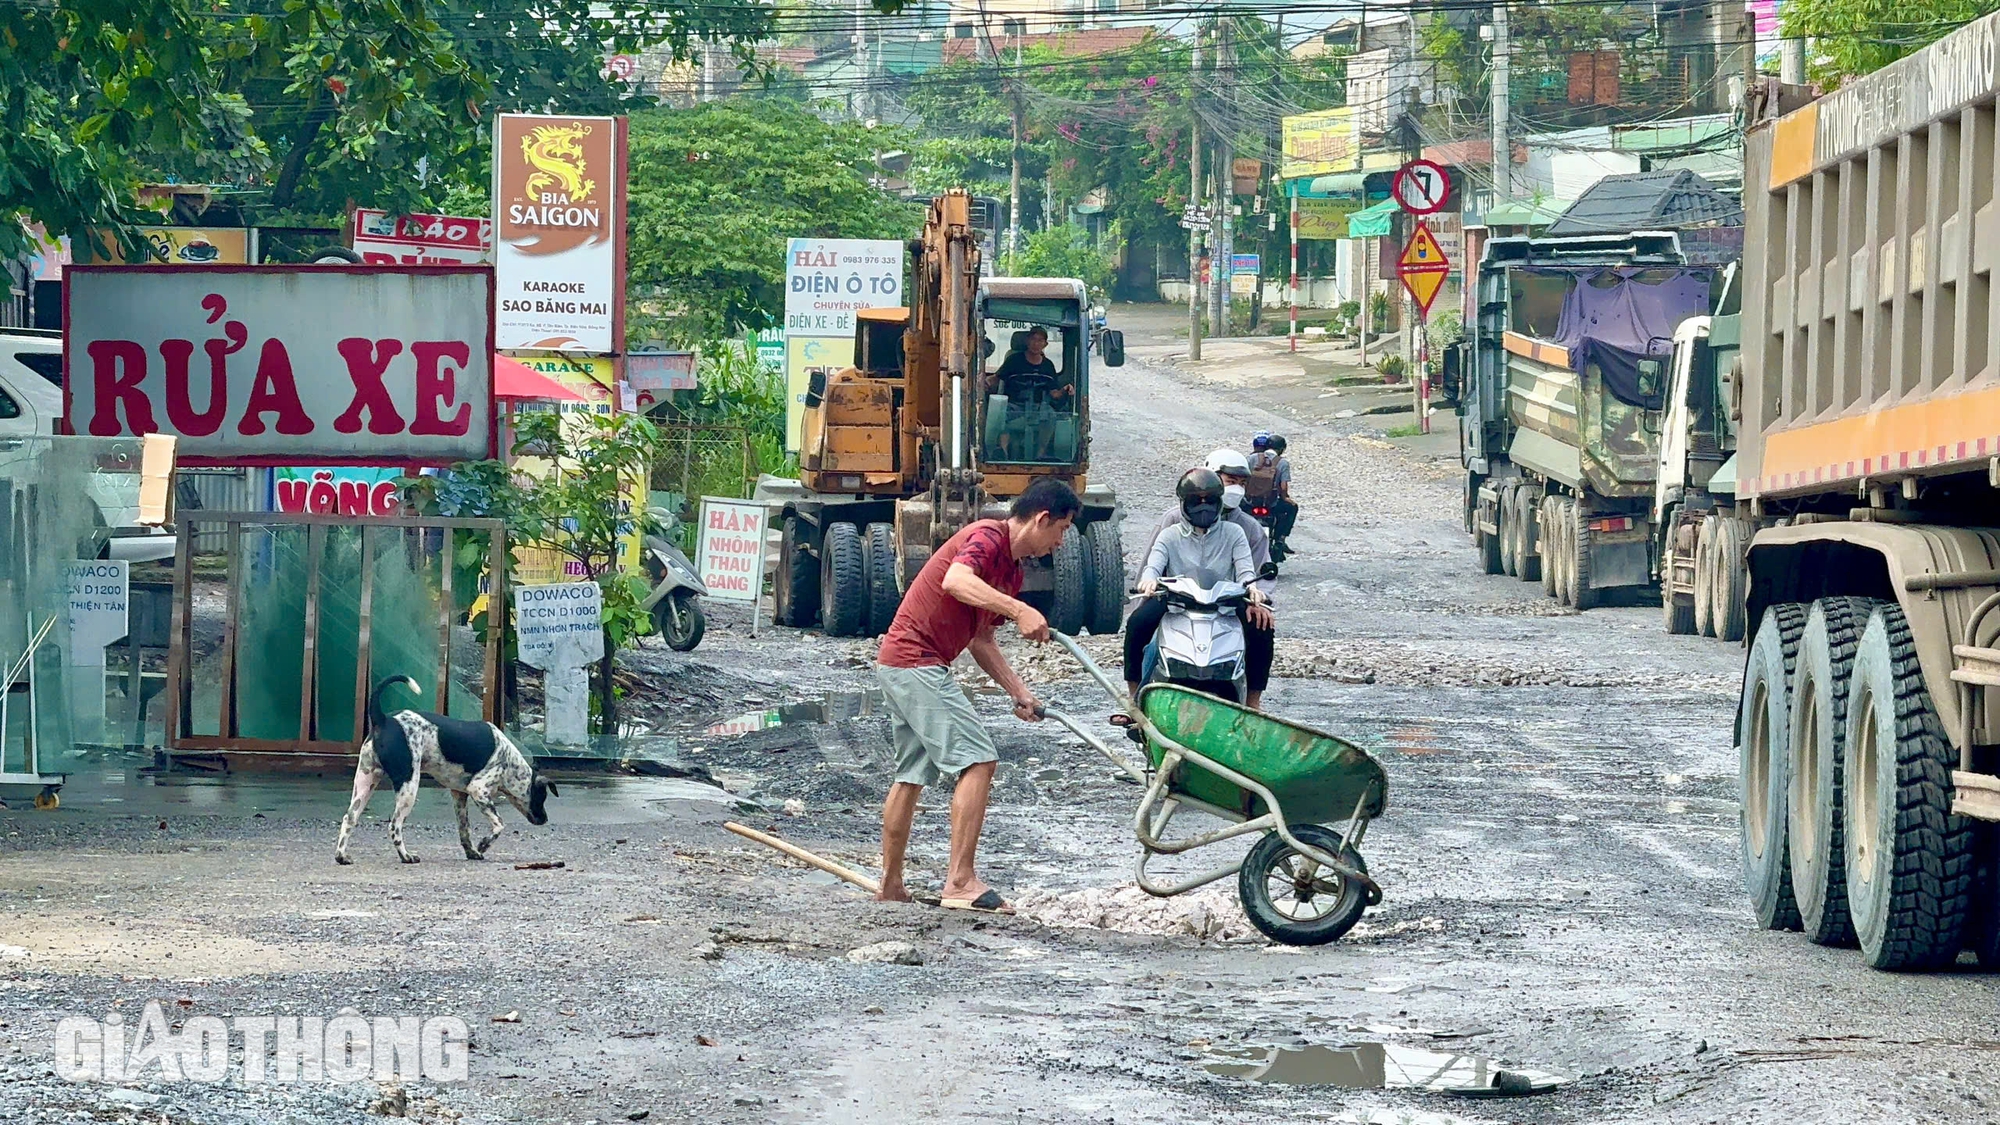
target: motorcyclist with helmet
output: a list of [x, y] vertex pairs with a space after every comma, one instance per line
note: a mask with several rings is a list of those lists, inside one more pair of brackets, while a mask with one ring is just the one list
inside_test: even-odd
[[1298, 506], [1290, 496], [1291, 466], [1285, 455], [1287, 443], [1283, 436], [1259, 432], [1253, 439], [1253, 454], [1250, 460], [1251, 471], [1269, 470], [1272, 477], [1273, 494], [1270, 498], [1272, 525], [1270, 537], [1280, 553], [1290, 553], [1288, 538], [1297, 520]]
[[1154, 537], [1138, 580], [1138, 591], [1147, 598], [1127, 617], [1124, 656], [1128, 691], [1136, 698], [1146, 651], [1166, 614], [1166, 603], [1150, 597], [1163, 577], [1187, 577], [1205, 586], [1232, 580], [1245, 585], [1252, 603], [1251, 612], [1259, 611], [1268, 625], [1268, 611], [1263, 607], [1264, 593], [1256, 587], [1258, 576], [1247, 534], [1236, 522], [1223, 518], [1225, 487], [1219, 474], [1204, 466], [1187, 471], [1177, 485], [1178, 515]]
[[[1246, 706], [1259, 709], [1274, 657], [1274, 616], [1269, 604], [1275, 587], [1275, 568], [1270, 550], [1269, 536], [1262, 524], [1244, 508], [1245, 486], [1250, 474], [1249, 461], [1240, 451], [1221, 447], [1210, 453], [1203, 466], [1217, 474], [1223, 483], [1223, 518], [1243, 530], [1250, 546], [1253, 566], [1259, 577], [1253, 587], [1261, 592], [1264, 604], [1250, 606], [1245, 612]], [[1179, 504], [1167, 507], [1151, 531], [1154, 540], [1184, 518]]]

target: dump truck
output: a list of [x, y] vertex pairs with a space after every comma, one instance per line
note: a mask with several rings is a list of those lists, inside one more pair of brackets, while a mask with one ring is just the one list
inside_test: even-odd
[[[1113, 490], [1090, 481], [1089, 369], [1093, 350], [1108, 367], [1123, 364], [1122, 332], [1091, 329], [1087, 288], [1074, 279], [981, 277], [980, 231], [972, 222], [972, 198], [957, 190], [933, 200], [921, 237], [913, 242], [909, 307], [861, 310], [856, 317], [854, 365], [829, 375], [813, 375], [804, 401], [799, 480], [763, 483], [758, 490], [778, 512], [782, 529], [775, 578], [775, 617], [781, 625], [820, 626], [831, 636], [876, 635], [886, 630], [911, 580], [937, 548], [970, 521], [1004, 515], [1007, 504], [1037, 479], [1051, 476], [1072, 486], [1084, 502], [1074, 528], [1052, 555], [1026, 565], [1022, 595], [1063, 632], [1116, 633], [1121, 626], [1126, 589], [1119, 506]], [[1048, 334], [1047, 356], [1058, 368], [1055, 380], [999, 375], [1007, 356], [1021, 351], [1036, 328]]]
[[1727, 273], [1716, 315], [1690, 317], [1676, 329], [1667, 401], [1661, 425], [1660, 455], [1652, 515], [1662, 611], [1666, 632], [1740, 641], [1744, 635], [1749, 527], [1736, 516], [1736, 418], [1733, 395], [1741, 382], [1740, 347], [1742, 326], [1739, 277], [1733, 266]]
[[1818, 944], [1854, 947], [1878, 970], [1926, 970], [1952, 966], [1968, 948], [1989, 968], [2000, 963], [2000, 833], [2000, 613], [2000, 393], [1992, 328], [1996, 317], [1995, 127], [2000, 78], [2000, 16], [1989, 16], [1789, 114], [1754, 117], [1745, 137], [1746, 244], [1734, 516], [1750, 532], [1745, 614], [1751, 640], [1735, 729], [1741, 764], [1743, 873], [1757, 918], [1766, 928], [1803, 931]]
[[1590, 609], [1610, 590], [1651, 587], [1656, 573], [1652, 513], [1659, 454], [1659, 428], [1674, 330], [1685, 318], [1710, 311], [1714, 269], [1687, 265], [1673, 232], [1637, 232], [1630, 235], [1492, 239], [1484, 245], [1476, 283], [1477, 313], [1457, 360], [1465, 385], [1459, 400], [1465, 520], [1487, 572], [1541, 582], [1544, 591], [1567, 606]]

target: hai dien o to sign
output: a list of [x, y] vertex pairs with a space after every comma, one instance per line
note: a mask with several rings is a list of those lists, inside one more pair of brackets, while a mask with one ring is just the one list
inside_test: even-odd
[[495, 231], [494, 260], [498, 298], [497, 341], [499, 348], [606, 354], [621, 351], [623, 324], [625, 118], [504, 114], [495, 120]]
[[161, 433], [177, 435], [177, 459], [183, 464], [447, 464], [493, 456], [492, 277], [486, 268], [467, 266], [341, 268], [304, 266], [211, 266], [196, 274], [179, 267], [72, 266], [67, 272], [64, 353], [67, 426], [75, 434], [105, 437]]

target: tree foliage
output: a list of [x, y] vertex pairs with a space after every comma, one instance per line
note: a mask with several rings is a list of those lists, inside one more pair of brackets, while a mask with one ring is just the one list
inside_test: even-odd
[[1779, 11], [1784, 36], [1809, 39], [1808, 78], [1830, 88], [1852, 77], [1869, 73], [1915, 51], [1971, 21], [2000, 9], [2000, 0], [1914, 0], [1892, 3], [1887, 0], [1790, 0]]
[[486, 189], [492, 115], [497, 111], [620, 112], [651, 100], [604, 73], [605, 54], [661, 46], [678, 59], [699, 43], [725, 44], [747, 63], [755, 41], [770, 30], [773, 8], [751, 0], [246, 0], [44, 0], [0, 6], [0, 214], [0, 255], [25, 247], [15, 216], [64, 235], [147, 220], [133, 205], [136, 185], [148, 180], [225, 183], [267, 190], [250, 208], [260, 222], [335, 221], [353, 204], [418, 211]]
[[1093, 300], [1107, 300], [1114, 273], [1114, 250], [1119, 237], [1115, 227], [1103, 244], [1085, 228], [1066, 224], [1029, 234], [1022, 250], [1008, 272], [1021, 276], [1036, 277], [1074, 278], [1083, 282]]
[[136, 0], [59, 0], [52, 4], [0, 5], [0, 257], [24, 253], [27, 239], [15, 217], [42, 223], [52, 234], [79, 233], [89, 228], [138, 221], [132, 200], [141, 169], [133, 156], [143, 151], [169, 153], [189, 162], [239, 159], [255, 165], [263, 155], [243, 126], [248, 110], [241, 99], [224, 97], [211, 80], [203, 25], [189, 4]]
[[870, 184], [876, 148], [901, 144], [900, 134], [849, 122], [831, 123], [787, 102], [711, 102], [686, 110], [656, 109], [632, 117], [628, 257], [628, 285], [633, 303], [631, 337], [698, 341], [776, 325], [784, 311], [785, 243], [793, 237], [906, 238], [917, 233], [922, 213]]

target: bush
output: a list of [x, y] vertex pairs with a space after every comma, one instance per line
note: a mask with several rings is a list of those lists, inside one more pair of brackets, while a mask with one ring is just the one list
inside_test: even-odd
[[1403, 357], [1396, 355], [1388, 355], [1379, 360], [1377, 364], [1378, 369], [1385, 379], [1392, 382], [1401, 379], [1407, 371], [1407, 364]]

